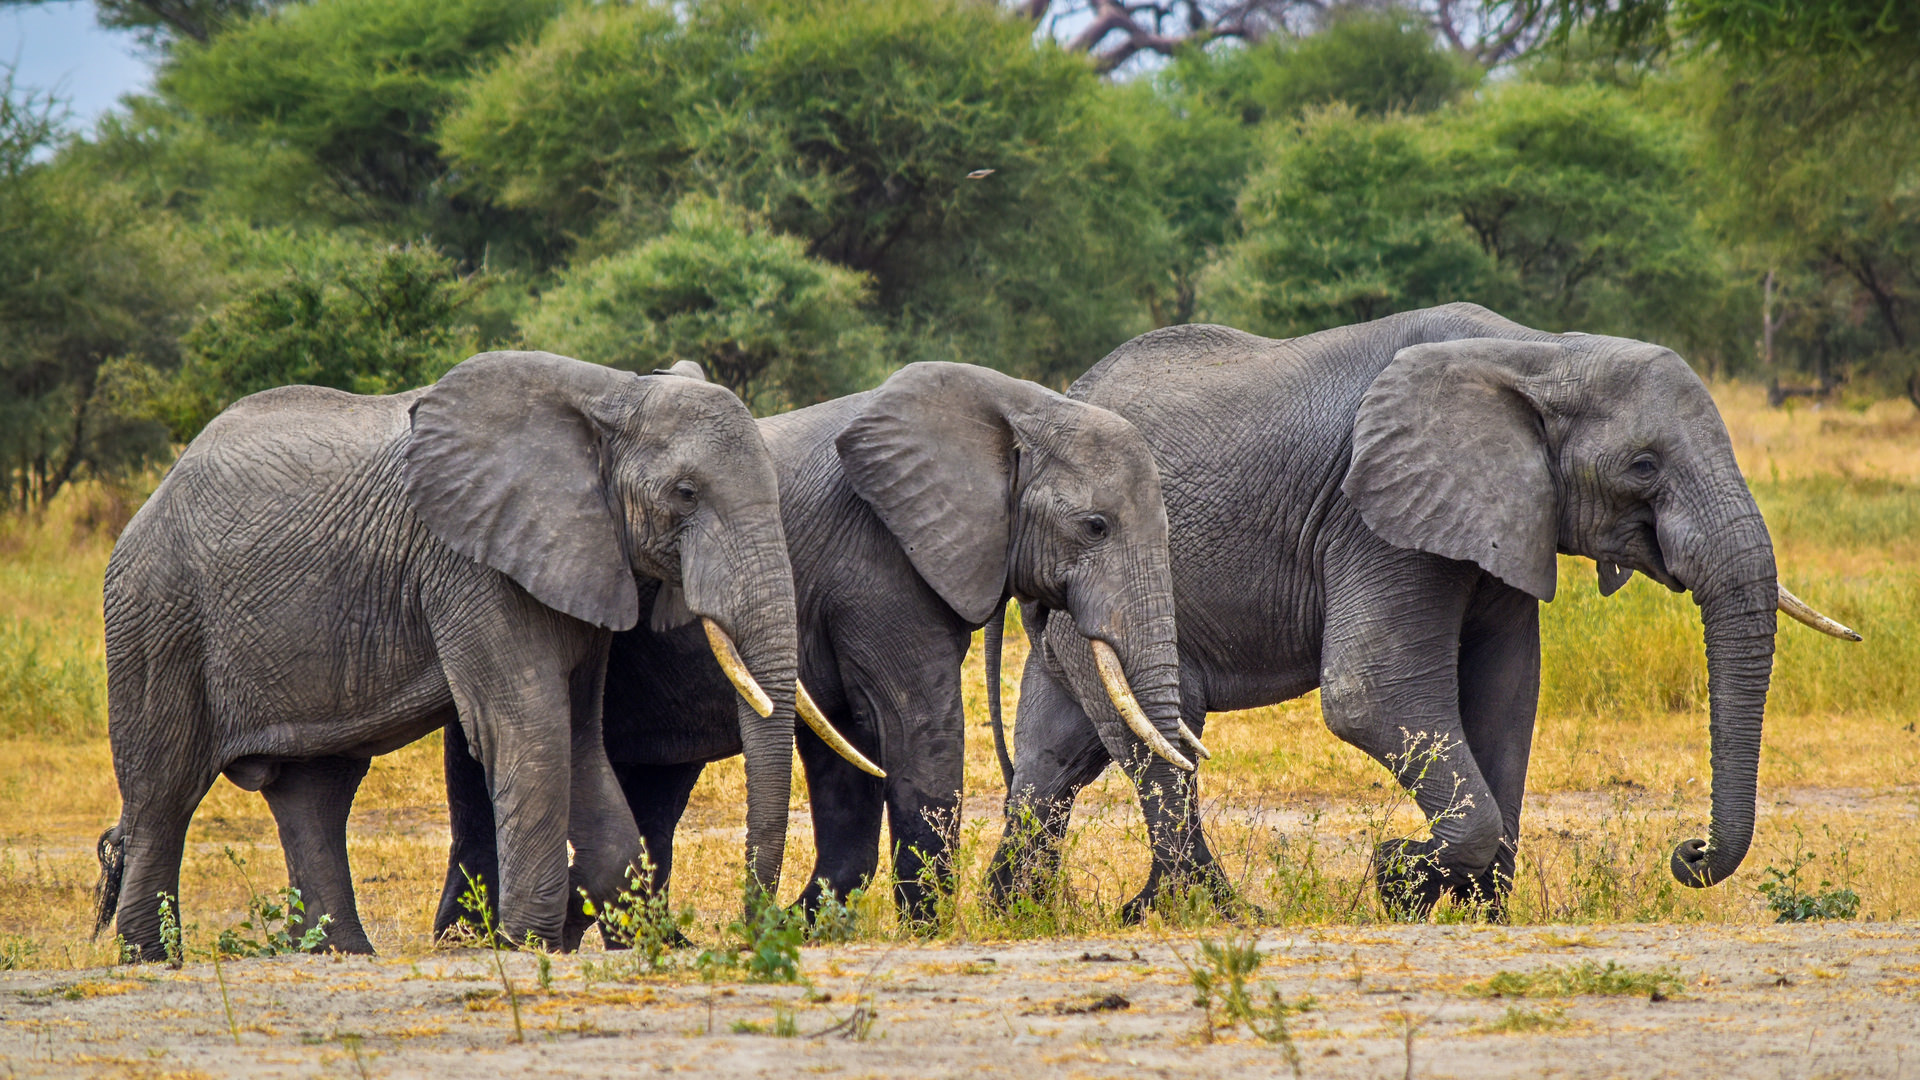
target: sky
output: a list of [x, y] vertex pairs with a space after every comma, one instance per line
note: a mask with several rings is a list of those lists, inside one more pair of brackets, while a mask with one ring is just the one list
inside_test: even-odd
[[102, 30], [95, 21], [93, 5], [85, 0], [63, 0], [38, 6], [0, 6], [0, 63], [14, 65], [16, 87], [50, 90], [66, 102], [72, 129], [85, 131], [125, 93], [146, 89], [153, 70], [145, 51], [130, 34]]

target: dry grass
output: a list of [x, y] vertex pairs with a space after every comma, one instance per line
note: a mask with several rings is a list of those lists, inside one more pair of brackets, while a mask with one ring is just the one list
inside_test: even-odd
[[[1815, 852], [1804, 876], [1857, 890], [1863, 918], [1909, 918], [1920, 911], [1920, 842], [1910, 825], [1920, 806], [1920, 633], [1920, 420], [1908, 404], [1769, 410], [1755, 387], [1716, 386], [1737, 449], [1774, 534], [1783, 582], [1869, 639], [1852, 647], [1783, 621], [1762, 764], [1762, 813], [1747, 871], [1720, 889], [1680, 890], [1665, 871], [1673, 842], [1703, 833], [1710, 775], [1699, 622], [1691, 601], [1639, 580], [1611, 599], [1598, 597], [1590, 562], [1563, 559], [1561, 598], [1544, 609], [1544, 687], [1513, 917], [1520, 922], [1647, 920], [1767, 921], [1760, 871]], [[0, 966], [85, 966], [110, 960], [109, 946], [87, 940], [94, 839], [118, 814], [104, 727], [98, 588], [113, 533], [128, 501], [82, 489], [36, 520], [0, 524]], [[1313, 698], [1210, 718], [1203, 796], [1210, 836], [1240, 888], [1276, 921], [1349, 922], [1383, 918], [1364, 882], [1365, 854], [1377, 839], [1417, 829], [1418, 819], [1378, 766], [1327, 733]], [[968, 792], [961, 850], [962, 885], [947, 933], [964, 938], [1103, 930], [1146, 873], [1145, 835], [1126, 779], [1110, 773], [1082, 796], [1058, 904], [1008, 920], [983, 908], [977, 887], [999, 831], [1000, 780], [986, 733], [979, 650], [968, 659]], [[353, 855], [363, 914], [374, 942], [386, 952], [423, 951], [446, 857], [438, 740], [433, 737], [375, 762], [352, 818]], [[248, 860], [255, 887], [278, 886], [282, 860], [264, 802], [221, 781], [195, 817], [183, 883], [187, 919], [204, 938], [243, 917], [246, 890], [222, 852], [229, 844]], [[737, 912], [743, 771], [737, 759], [710, 767], [695, 794], [677, 851], [676, 897], [711, 924]], [[794, 894], [811, 866], [811, 836], [798, 784], [784, 895]], [[859, 906], [868, 936], [897, 935], [883, 881]], [[1010, 716], [1025, 642], [1011, 636], [1005, 685]]]

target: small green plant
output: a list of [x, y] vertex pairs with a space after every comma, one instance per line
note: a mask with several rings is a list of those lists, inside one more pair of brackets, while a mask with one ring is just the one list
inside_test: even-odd
[[736, 943], [726, 950], [732, 957], [731, 962], [743, 969], [749, 981], [790, 983], [799, 981], [801, 969], [800, 950], [807, 932], [804, 916], [779, 905], [763, 895], [752, 898], [747, 915], [728, 924], [727, 931]]
[[1549, 1007], [1537, 1010], [1515, 1005], [1507, 1007], [1502, 1016], [1495, 1020], [1478, 1025], [1478, 1030], [1491, 1033], [1522, 1034], [1564, 1028], [1568, 1023], [1563, 1008]]
[[537, 984], [543, 992], [550, 991], [552, 986], [552, 968], [551, 955], [544, 951], [536, 952], [537, 964]]
[[775, 1006], [773, 1020], [768, 1024], [745, 1020], [734, 1021], [730, 1026], [731, 1033], [739, 1034], [765, 1034], [781, 1038], [792, 1038], [798, 1035], [797, 1021], [793, 1012], [783, 1007]]
[[461, 871], [468, 887], [459, 898], [459, 904], [480, 921], [483, 939], [490, 949], [510, 1007], [514, 1029], [513, 1042], [524, 1043], [524, 1032], [515, 987], [505, 968], [503, 940], [494, 923], [493, 909], [488, 901], [486, 886], [463, 867]]
[[230, 845], [224, 849], [227, 858], [239, 873], [247, 893], [247, 917], [235, 927], [222, 930], [216, 945], [216, 954], [238, 957], [268, 957], [286, 954], [315, 952], [321, 947], [332, 919], [330, 915], [323, 916], [311, 927], [305, 927], [305, 908], [299, 888], [287, 887], [274, 894], [255, 891], [246, 872], [246, 861]]
[[1486, 997], [1563, 997], [1587, 995], [1608, 996], [1644, 995], [1662, 1000], [1679, 993], [1684, 987], [1684, 981], [1671, 970], [1663, 968], [1652, 971], [1635, 971], [1610, 960], [1603, 965], [1592, 960], [1568, 966], [1550, 966], [1534, 972], [1499, 972], [1483, 983], [1469, 983], [1463, 989], [1470, 995]]
[[859, 914], [857, 909], [864, 897], [864, 889], [855, 889], [849, 894], [845, 902], [841, 901], [830, 886], [822, 878], [820, 895], [807, 936], [811, 942], [836, 944], [850, 942], [858, 932]]
[[177, 970], [184, 965], [183, 932], [178, 920], [175, 904], [171, 896], [164, 892], [156, 894], [158, 900], [161, 941], [168, 965]]
[[20, 970], [31, 966], [39, 951], [38, 945], [30, 939], [14, 935], [0, 936], [0, 971]]
[[1769, 909], [1775, 913], [1777, 923], [1802, 922], [1820, 920], [1849, 920], [1857, 917], [1861, 899], [1853, 889], [1834, 888], [1832, 882], [1822, 879], [1814, 890], [1803, 889], [1801, 871], [1819, 857], [1812, 852], [1798, 852], [1784, 871], [1770, 864], [1765, 870], [1768, 879], [1755, 887], [1766, 898]]
[[1199, 941], [1197, 963], [1190, 963], [1175, 950], [1176, 956], [1186, 968], [1195, 991], [1194, 1004], [1206, 1011], [1202, 1038], [1210, 1042], [1221, 1020], [1229, 1027], [1244, 1023], [1257, 1037], [1281, 1048], [1295, 1076], [1301, 1074], [1301, 1060], [1287, 1021], [1289, 1016], [1310, 1011], [1316, 1003], [1311, 995], [1289, 1003], [1278, 989], [1267, 984], [1255, 989], [1250, 982], [1264, 960], [1253, 934], [1232, 934], [1221, 942]]
[[684, 940], [683, 929], [692, 925], [695, 915], [691, 906], [676, 914], [672, 912], [666, 892], [652, 888], [654, 865], [649, 855], [643, 850], [636, 867], [629, 867], [627, 886], [614, 898], [597, 905], [582, 892], [585, 914], [598, 920], [603, 938], [610, 944], [625, 945], [632, 950], [635, 970], [642, 974], [665, 971], [671, 967], [670, 955], [675, 946]]

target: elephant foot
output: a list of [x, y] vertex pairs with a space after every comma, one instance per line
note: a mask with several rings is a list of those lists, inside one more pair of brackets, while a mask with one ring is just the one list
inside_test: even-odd
[[[340, 927], [330, 924], [318, 947], [319, 951], [353, 955], [376, 956], [376, 951], [360, 926]], [[296, 941], [298, 940], [298, 934], [292, 934]]]
[[1508, 917], [1507, 900], [1511, 885], [1510, 872], [1502, 872], [1498, 864], [1474, 874], [1446, 866], [1439, 861], [1440, 842], [1430, 841], [1394, 841], [1377, 845], [1372, 860], [1377, 891], [1392, 920], [1406, 922], [1425, 921], [1443, 895], [1450, 896], [1473, 916], [1488, 922], [1504, 923]]
[[1179, 899], [1178, 907], [1190, 912], [1203, 907], [1212, 915], [1230, 922], [1258, 922], [1266, 920], [1266, 912], [1239, 895], [1215, 863], [1173, 871], [1155, 872], [1138, 894], [1120, 907], [1119, 918], [1122, 925], [1140, 925], [1150, 911], [1164, 904], [1163, 891]]

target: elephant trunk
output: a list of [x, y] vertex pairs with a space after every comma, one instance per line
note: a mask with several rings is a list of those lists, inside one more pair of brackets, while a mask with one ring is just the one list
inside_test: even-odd
[[1706, 533], [1735, 554], [1708, 566], [1697, 577], [1678, 565], [1702, 611], [1709, 683], [1711, 758], [1711, 820], [1707, 840], [1688, 840], [1675, 849], [1670, 871], [1680, 883], [1692, 887], [1710, 887], [1737, 871], [1748, 850], [1754, 826], [1757, 779], [1765, 705], [1770, 682], [1779, 594], [1773, 553], [1766, 526], [1742, 487], [1747, 513]]
[[[1131, 746], [1136, 738], [1161, 758], [1188, 772], [1195, 768], [1188, 754], [1208, 755], [1198, 739], [1182, 722], [1177, 634], [1170, 574], [1163, 574], [1141, 575], [1149, 583], [1119, 591], [1129, 602], [1103, 604], [1104, 597], [1091, 590], [1078, 590], [1068, 599], [1075, 629], [1090, 641], [1100, 687], [1132, 735], [1117, 729], [1101, 732], [1110, 749]], [[1116, 752], [1117, 760], [1127, 761], [1133, 754]]]
[[[737, 659], [727, 674], [741, 692], [737, 705], [747, 782], [747, 859], [759, 888], [769, 895], [778, 887], [783, 859], [790, 792], [798, 660], [795, 595], [784, 535], [747, 539], [707, 534], [686, 537], [682, 545], [682, 579], [688, 608], [705, 622], [710, 642], [724, 670], [730, 666], [724, 651], [731, 645]], [[764, 696], [755, 701], [754, 687]]]

